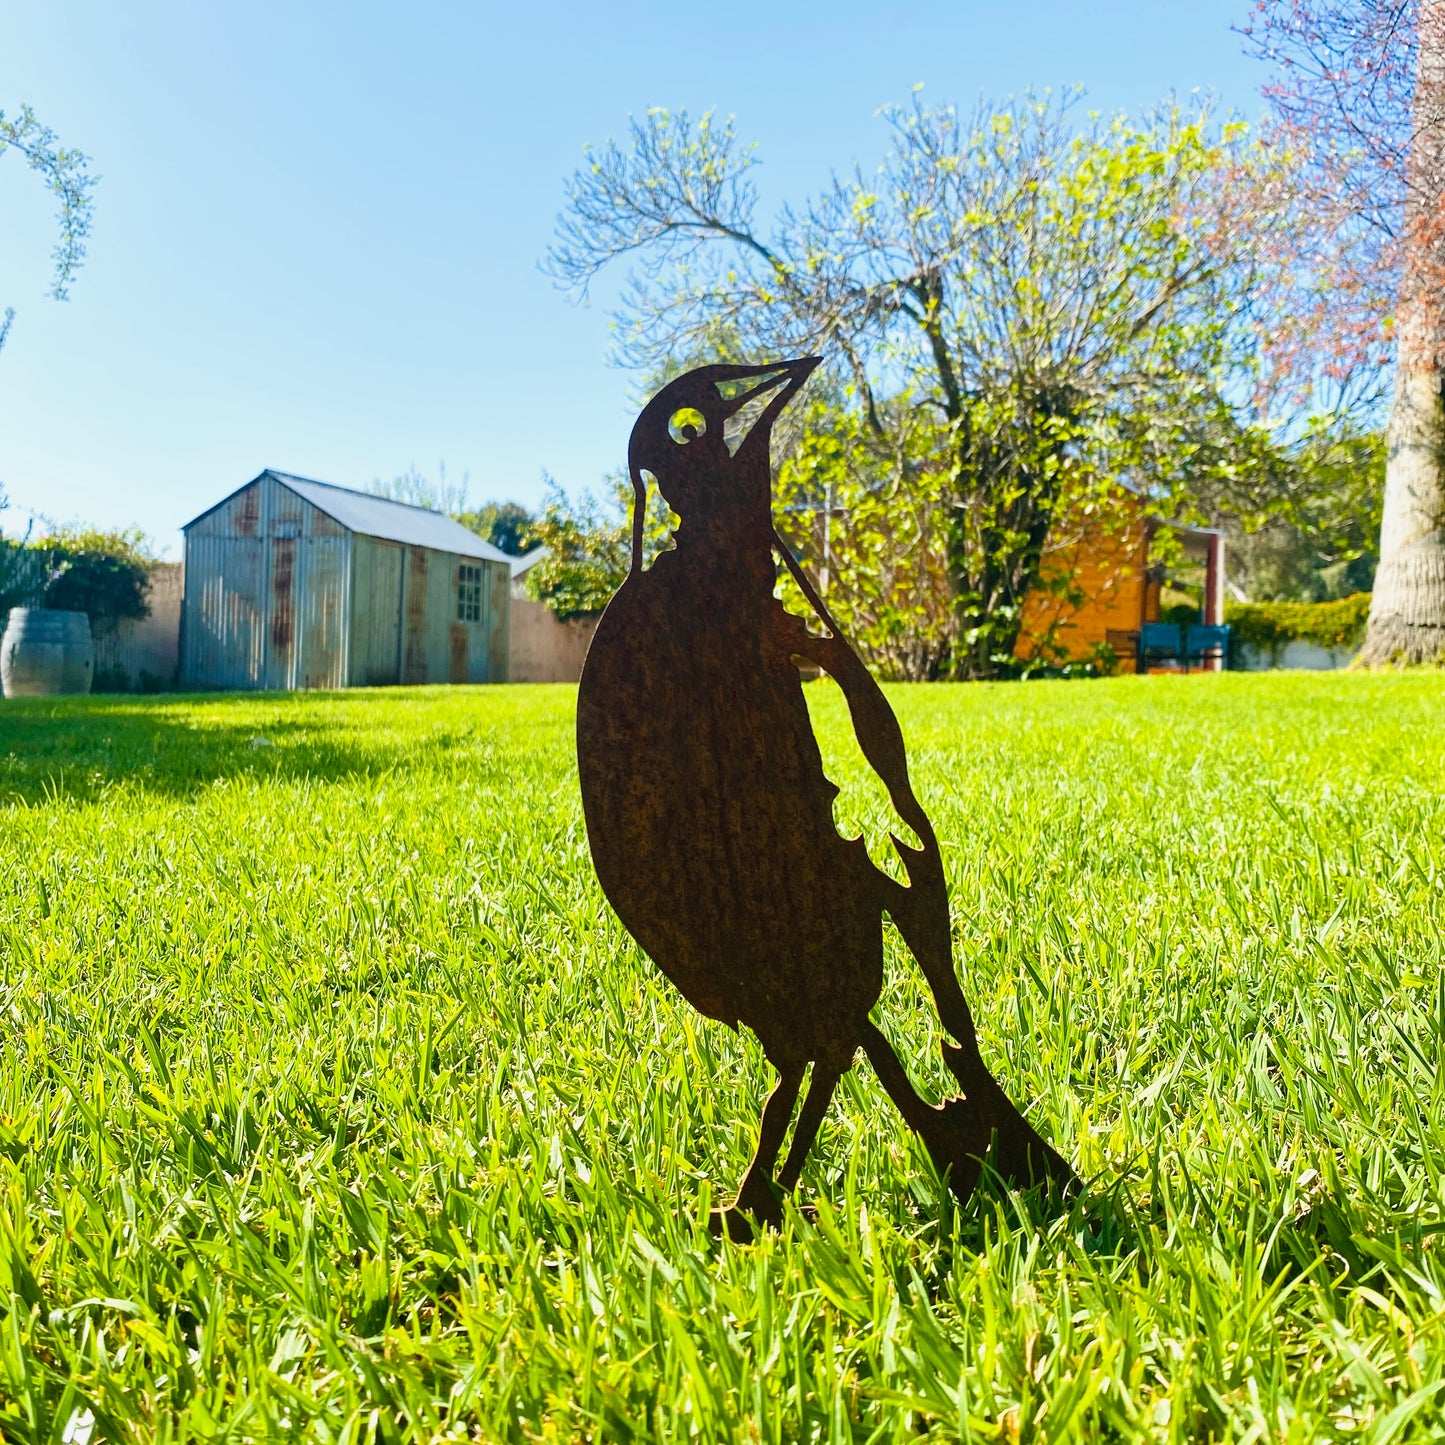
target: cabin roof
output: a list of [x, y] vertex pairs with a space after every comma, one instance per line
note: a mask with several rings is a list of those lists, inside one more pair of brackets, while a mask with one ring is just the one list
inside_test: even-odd
[[268, 477], [298, 495], [350, 531], [366, 536], [511, 565], [512, 557], [443, 513], [267, 468], [255, 478], [185, 524], [182, 531], [190, 528], [242, 491]]

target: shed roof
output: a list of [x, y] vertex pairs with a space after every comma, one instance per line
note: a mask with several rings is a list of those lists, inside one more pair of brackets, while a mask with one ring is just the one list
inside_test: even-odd
[[512, 579], [516, 580], [521, 578], [549, 554], [549, 549], [542, 543], [522, 554], [510, 557]]
[[[297, 494], [353, 533], [511, 565], [511, 556], [440, 512], [281, 472], [268, 468], [245, 486], [253, 485], [267, 476]], [[186, 524], [182, 530], [186, 530], [214, 510], [213, 506]]]

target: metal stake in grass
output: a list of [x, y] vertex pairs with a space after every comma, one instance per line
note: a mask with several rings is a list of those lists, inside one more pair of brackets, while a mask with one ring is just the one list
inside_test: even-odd
[[[887, 701], [772, 525], [769, 444], [773, 422], [819, 362], [807, 358], [756, 367], [709, 365], [670, 382], [643, 410], [632, 432], [628, 460], [636, 497], [631, 571], [599, 622], [586, 660], [578, 703], [577, 739], [582, 796], [592, 854], [603, 889], [631, 934], [695, 1008], [710, 1018], [754, 1030], [781, 1079], [764, 1105], [757, 1152], [719, 1226], [748, 1238], [748, 1215], [768, 1223], [780, 1219], [779, 1193], [794, 1188], [839, 1078], [862, 1046], [887, 1093], [962, 1200], [974, 1190], [983, 1158], [1008, 1181], [1076, 1187], [1075, 1174], [1007, 1099], [979, 1056], [973, 1021], [954, 970], [947, 892], [937, 837], [910, 785], [902, 732]], [[799, 659], [827, 671], [843, 689], [862, 750], [920, 847], [892, 838], [910, 879], [906, 887], [873, 866], [862, 839], [842, 840], [831, 813], [837, 789], [826, 777], [800, 682]], [[957, 1042], [943, 1053], [964, 1094], [931, 1107], [917, 1094], [890, 1043], [868, 1017], [882, 990], [884, 914], [890, 916], [928, 979], [942, 1023]], [[674, 546], [644, 570], [642, 536], [648, 474], [680, 519]], [[818, 636], [775, 597], [776, 552], [791, 573], [826, 632]], [[813, 1073], [781, 1171], [773, 1175], [809, 1063]]]

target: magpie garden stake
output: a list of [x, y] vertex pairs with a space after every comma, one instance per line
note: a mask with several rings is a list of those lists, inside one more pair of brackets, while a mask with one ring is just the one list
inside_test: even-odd
[[[980, 1057], [972, 1016], [955, 972], [946, 884], [937, 837], [910, 784], [902, 732], [891, 708], [772, 524], [769, 447], [773, 422], [819, 362], [806, 358], [756, 367], [716, 365], [695, 370], [667, 384], [643, 410], [630, 437], [629, 468], [636, 495], [631, 572], [603, 613], [579, 685], [577, 736], [581, 790], [591, 851], [603, 891], [638, 944], [695, 1008], [711, 1019], [752, 1029], [781, 1078], [764, 1105], [757, 1151], [720, 1225], [738, 1238], [781, 1217], [780, 1194], [793, 1190], [840, 1077], [862, 1047], [884, 1089], [961, 1200], [972, 1194], [984, 1158], [1001, 1176], [1021, 1186], [1048, 1180], [1065, 1192], [1078, 1185], [1072, 1170], [1012, 1105]], [[839, 836], [831, 808], [838, 789], [826, 778], [803, 692], [798, 660], [823, 668], [841, 685], [861, 748], [920, 847], [893, 839], [910, 880], [906, 887], [874, 866], [863, 841]], [[963, 1094], [932, 1107], [917, 1094], [885, 1034], [869, 1019], [883, 986], [883, 916], [891, 918], [930, 984], [942, 1025], [954, 1041], [943, 1054]], [[649, 474], [680, 519], [673, 546], [643, 568], [643, 523]], [[825, 636], [775, 598], [776, 556], [789, 568]], [[813, 1070], [781, 1171], [773, 1174], [810, 1064]]]

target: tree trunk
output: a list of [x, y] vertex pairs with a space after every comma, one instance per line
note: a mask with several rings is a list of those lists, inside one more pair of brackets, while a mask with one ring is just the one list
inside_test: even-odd
[[1361, 661], [1369, 665], [1424, 662], [1445, 656], [1445, 369], [1445, 124], [1445, 0], [1421, 0], [1413, 136], [1408, 160], [1394, 396], [1386, 437], [1386, 473], [1379, 562]]

